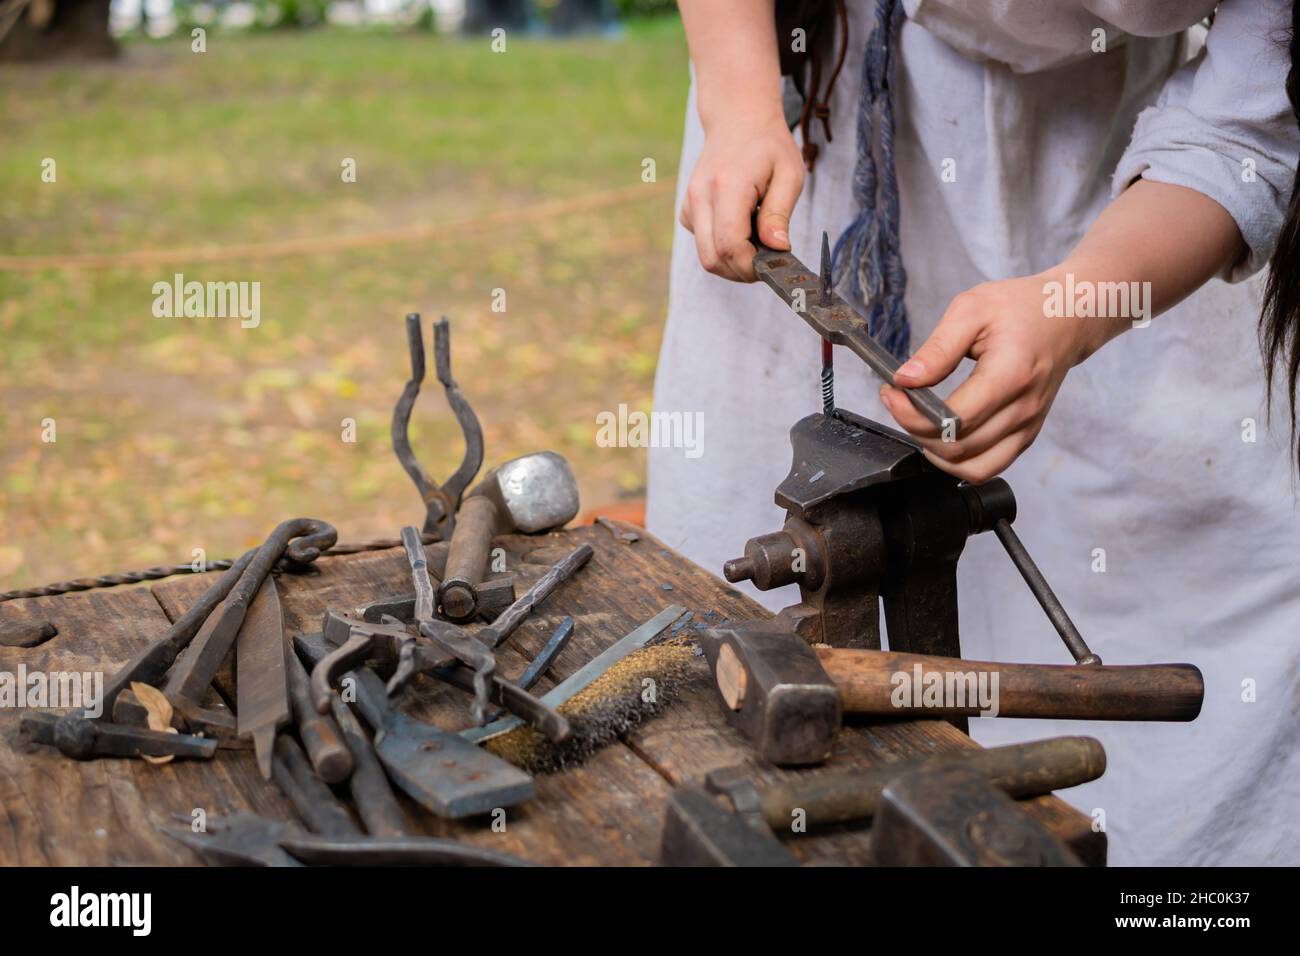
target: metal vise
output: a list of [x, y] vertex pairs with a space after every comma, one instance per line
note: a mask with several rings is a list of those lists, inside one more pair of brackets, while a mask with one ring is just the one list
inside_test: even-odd
[[810, 643], [876, 649], [880, 648], [879, 602], [883, 598], [890, 650], [959, 657], [956, 564], [968, 537], [1015, 518], [1015, 499], [1008, 485], [999, 479], [980, 486], [970, 486], [930, 465], [917, 446], [903, 434], [838, 408], [833, 415], [813, 414], [797, 422], [790, 431], [794, 464], [774, 496], [788, 514], [783, 530], [748, 540], [743, 557], [725, 563], [724, 576], [732, 583], [750, 579], [761, 591], [798, 583], [802, 601], [783, 610], [799, 635]]

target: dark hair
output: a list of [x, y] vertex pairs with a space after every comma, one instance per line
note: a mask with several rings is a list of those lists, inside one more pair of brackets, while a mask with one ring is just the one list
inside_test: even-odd
[[[1270, 408], [1274, 380], [1284, 368], [1290, 418], [1290, 441], [1300, 467], [1300, 445], [1296, 421], [1297, 381], [1300, 376], [1300, 171], [1298, 169], [1284, 223], [1269, 265], [1269, 274], [1259, 326], [1260, 343], [1263, 354]], [[1296, 118], [1300, 124], [1300, 4], [1293, 4], [1291, 33], [1289, 41], [1290, 67], [1286, 81], [1286, 92]]]

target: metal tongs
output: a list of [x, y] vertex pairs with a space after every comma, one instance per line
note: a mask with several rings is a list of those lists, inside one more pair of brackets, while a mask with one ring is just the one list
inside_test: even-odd
[[591, 546], [581, 544], [551, 568], [493, 622], [473, 632], [434, 616], [434, 591], [419, 533], [411, 525], [401, 530], [416, 594], [414, 630], [389, 615], [376, 624], [327, 611], [322, 629], [327, 639], [340, 644], [313, 669], [311, 683], [314, 704], [322, 714], [329, 710], [332, 687], [341, 675], [373, 657], [396, 665], [387, 687], [389, 695], [399, 691], [415, 673], [428, 673], [456, 686], [469, 686], [474, 694], [473, 714], [476, 725], [483, 725], [494, 702], [529, 721], [554, 742], [562, 741], [572, 733], [567, 720], [554, 709], [517, 684], [498, 675], [494, 653], [524, 621], [533, 609], [592, 557]]
[[483, 433], [475, 412], [461, 393], [451, 374], [449, 321], [444, 317], [434, 323], [434, 352], [436, 376], [443, 387], [446, 398], [461, 428], [465, 446], [464, 456], [458, 469], [441, 486], [433, 481], [417, 460], [409, 440], [409, 425], [411, 414], [425, 375], [425, 358], [420, 315], [412, 312], [405, 317], [412, 374], [394, 408], [391, 426], [391, 442], [398, 460], [418, 489], [425, 506], [424, 534], [432, 540], [445, 540], [450, 537], [462, 496], [480, 469], [484, 454]]

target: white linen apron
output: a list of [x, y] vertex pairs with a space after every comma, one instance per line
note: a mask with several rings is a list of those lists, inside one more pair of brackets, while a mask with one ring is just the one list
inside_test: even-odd
[[[1300, 857], [1300, 519], [1287, 444], [1284, 397], [1269, 429], [1256, 333], [1261, 276], [1283, 216], [1300, 142], [1284, 93], [1290, 4], [1279, 0], [1226, 0], [1193, 60], [1190, 28], [1216, 6], [1208, 0], [1105, 0], [1048, 4], [1029, 0], [911, 0], [898, 41], [897, 158], [913, 349], [926, 339], [954, 295], [980, 282], [1033, 273], [1061, 260], [1113, 195], [1138, 176], [1195, 188], [1219, 201], [1235, 217], [1251, 251], [1246, 261], [1149, 325], [1128, 331], [1068, 375], [1038, 440], [1006, 473], [1019, 501], [1019, 533], [1094, 650], [1109, 664], [1190, 660], [1205, 672], [1203, 713], [1190, 725], [972, 719], [972, 734], [986, 746], [1061, 734], [1092, 734], [1105, 743], [1109, 764], [1102, 780], [1061, 794], [1105, 826], [1113, 864], [1298, 864]], [[674, 244], [669, 314], [656, 380], [656, 410], [704, 413], [703, 455], [653, 448], [649, 462], [648, 524], [651, 531], [714, 573], [753, 535], [779, 529], [784, 515], [771, 496], [790, 466], [788, 427], [819, 407], [818, 340], [765, 286], [730, 284], [700, 269], [692, 237], [680, 227]], [[972, 659], [1069, 663], [1067, 652], [992, 534], [970, 540], [958, 568], [963, 655]], [[794, 252], [815, 264], [823, 229], [835, 239], [849, 222], [861, 51], [870, 26], [870, 4], [850, 2], [850, 53], [832, 100], [835, 141], [823, 147], [790, 226]], [[879, 383], [849, 352], [837, 349], [837, 405], [893, 425], [877, 398]], [[704, 143], [693, 92], [688, 103], [678, 202]], [[772, 609], [798, 600], [794, 588], [764, 594], [745, 588]], [[946, 394], [969, 373], [969, 361], [937, 391]], [[1096, 28], [1104, 31], [1107, 53], [1092, 52]], [[942, 181], [945, 159], [957, 179]]]

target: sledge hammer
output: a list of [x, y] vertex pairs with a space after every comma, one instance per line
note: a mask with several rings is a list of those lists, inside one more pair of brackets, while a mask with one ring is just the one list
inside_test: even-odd
[[1073, 851], [1016, 805], [1013, 798], [1032, 797], [1097, 779], [1105, 769], [1105, 753], [1099, 741], [1084, 737], [1065, 737], [985, 750], [976, 749], [932, 754], [870, 768], [795, 775], [776, 783], [758, 784], [744, 767], [722, 767], [707, 774], [704, 788], [680, 785], [669, 799], [661, 846], [661, 863], [678, 866], [793, 866], [794, 858], [777, 837], [799, 815], [812, 827], [873, 820], [873, 857], [876, 865], [1079, 865]]
[[1201, 672], [1191, 664], [1160, 664], [1131, 666], [1008, 664], [913, 654], [806, 644], [780, 616], [770, 621], [755, 621], [703, 633], [701, 640], [726, 716], [749, 738], [766, 760], [779, 765], [810, 765], [827, 760], [844, 714], [941, 719], [977, 715], [1092, 720], [1191, 721], [1198, 715], [1205, 692]]

